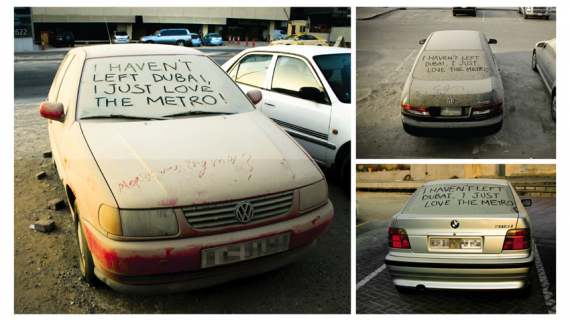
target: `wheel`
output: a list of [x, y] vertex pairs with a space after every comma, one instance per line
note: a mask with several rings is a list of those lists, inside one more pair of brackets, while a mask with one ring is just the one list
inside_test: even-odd
[[453, 12], [453, 16], [456, 16], [456, 14], [457, 13]]
[[344, 192], [350, 197], [351, 193], [350, 191], [351, 185], [351, 173], [352, 173], [350, 161], [350, 156], [343, 161], [340, 174], [340, 178], [341, 186]]
[[416, 136], [418, 135], [418, 131], [417, 128], [411, 126], [404, 123], [403, 122], [403, 127], [405, 132], [411, 135]]
[[536, 73], [538, 71], [537, 66], [537, 62], [536, 51], [533, 51], [532, 62], [532, 71], [533, 69]]
[[552, 116], [552, 121], [553, 119], [555, 123], [556, 121], [556, 91], [554, 91], [554, 93], [552, 95], [552, 102], [550, 106], [550, 113]]
[[473, 15], [473, 17], [476, 17], [476, 12], [474, 12]]
[[500, 122], [500, 123], [492, 125], [488, 127], [488, 135], [496, 134], [497, 133], [501, 130], [503, 123], [503, 121]]
[[407, 287], [396, 286], [396, 289], [399, 293], [404, 294], [411, 294], [415, 292], [415, 288], [411, 288]]
[[96, 284], [97, 280], [94, 271], [94, 265], [93, 258], [87, 243], [79, 211], [78, 202], [76, 199], [73, 206], [76, 217], [76, 236], [78, 244], [79, 249], [79, 253], [80, 271], [83, 278], [88, 284], [92, 285]]
[[549, 17], [551, 16], [545, 16], [545, 20], [549, 20]]
[[181, 46], [185, 46], [185, 42], [181, 40], [180, 40], [176, 42], [176, 45]]
[[74, 43], [73, 43], [69, 46], [74, 47]]
[[154, 44], [154, 42], [152, 41], [148, 41], [147, 44]]
[[516, 295], [516, 296], [524, 298], [527, 298], [531, 296], [532, 292], [532, 287], [530, 284], [525, 287], [525, 288], [517, 290]]

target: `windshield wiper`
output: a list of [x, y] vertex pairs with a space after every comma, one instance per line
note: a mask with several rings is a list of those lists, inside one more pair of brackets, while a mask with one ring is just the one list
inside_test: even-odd
[[219, 112], [201, 111], [186, 111], [184, 112], [167, 115], [164, 117], [174, 117], [183, 115], [200, 114], [221, 114], [225, 115], [232, 114], [236, 114], [240, 112]]
[[84, 119], [105, 118], [123, 118], [151, 120], [170, 120], [170, 118], [163, 117], [159, 117], [139, 116], [131, 115], [115, 114], [112, 114], [108, 115], [99, 115], [89, 116], [81, 118], [79, 120]]

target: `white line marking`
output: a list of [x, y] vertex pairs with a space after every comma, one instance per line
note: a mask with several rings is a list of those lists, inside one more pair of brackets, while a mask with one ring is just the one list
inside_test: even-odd
[[358, 227], [364, 225], [368, 223], [370, 223], [370, 221], [367, 221], [359, 225], [356, 226]]
[[535, 263], [537, 270], [538, 275], [542, 286], [545, 300], [545, 304], [550, 307], [549, 314], [556, 314], [556, 308], [555, 299], [552, 298], [553, 295], [552, 292], [548, 291], [549, 287], [549, 283], [544, 270], [538, 251], [536, 244], [535, 245]]
[[485, 11], [483, 11], [483, 18], [482, 22], [486, 21], [485, 20]]
[[518, 15], [518, 12], [515, 13], [513, 10], [513, 14], [515, 14], [515, 15], [520, 22], [523, 23], [523, 22]]
[[375, 271], [359, 282], [356, 286], [356, 290], [357, 290], [366, 283], [386, 268], [386, 265], [384, 263], [382, 266]]
[[402, 68], [402, 67], [405, 63], [417, 50], [413, 50], [406, 58], [395, 70], [396, 71]]
[[406, 20], [411, 20], [412, 19], [416, 16], [420, 14], [419, 13], [415, 15], [408, 19]]
[[452, 14], [450, 14], [442, 21], [446, 21]]

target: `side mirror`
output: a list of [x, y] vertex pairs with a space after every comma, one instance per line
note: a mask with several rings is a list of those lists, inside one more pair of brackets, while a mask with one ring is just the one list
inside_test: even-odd
[[299, 97], [303, 99], [308, 100], [314, 101], [318, 103], [325, 103], [324, 94], [318, 88], [312, 87], [301, 87], [299, 91]]
[[250, 100], [254, 105], [257, 105], [262, 99], [262, 94], [260, 90], [252, 90], [248, 92], [246, 94]]
[[50, 102], [46, 101], [40, 104], [40, 113], [42, 117], [52, 120], [63, 122], [64, 114], [63, 108], [63, 104], [60, 102]]
[[524, 207], [528, 207], [532, 205], [532, 199], [521, 199], [521, 201]]
[[157, 37], [161, 37], [161, 34], [157, 34]]
[[545, 47], [546, 43], [547, 42], [540, 42], [536, 44], [536, 47], [543, 48]]
[[419, 44], [423, 44], [421, 45], [425, 44], [425, 43], [427, 39], [423, 39], [419, 41]]
[[497, 44], [497, 40], [495, 39], [489, 39], [488, 42], [488, 44]]

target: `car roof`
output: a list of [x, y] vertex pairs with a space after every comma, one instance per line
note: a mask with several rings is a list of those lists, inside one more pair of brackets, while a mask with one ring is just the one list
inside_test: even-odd
[[330, 47], [322, 46], [292, 46], [276, 45], [274, 46], [268, 46], [252, 48], [245, 51], [246, 53], [253, 52], [264, 52], [287, 53], [296, 54], [308, 57], [327, 54], [351, 54], [351, 48]]
[[73, 50], [84, 50], [86, 54], [86, 59], [117, 56], [131, 56], [154, 55], [177, 55], [181, 54], [198, 55], [205, 55], [202, 52], [194, 49], [179, 46], [159, 45], [137, 44], [123, 44], [119, 45], [99, 45], [87, 46], [75, 49]]
[[426, 46], [425, 51], [465, 50], [478, 51], [483, 50], [481, 36], [481, 31], [465, 30], [446, 30], [444, 31], [437, 31], [433, 33]]
[[501, 179], [448, 179], [446, 180], [438, 180], [427, 182], [422, 186], [441, 185], [466, 184], [475, 184], [496, 185], [500, 185], [504, 186], [508, 185], [508, 181]]

